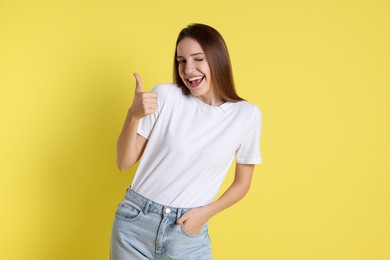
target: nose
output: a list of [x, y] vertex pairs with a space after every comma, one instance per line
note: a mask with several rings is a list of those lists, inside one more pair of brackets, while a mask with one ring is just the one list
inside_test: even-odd
[[194, 66], [193, 62], [189, 61], [188, 60], [185, 64], [184, 72], [187, 74], [191, 74], [194, 70]]

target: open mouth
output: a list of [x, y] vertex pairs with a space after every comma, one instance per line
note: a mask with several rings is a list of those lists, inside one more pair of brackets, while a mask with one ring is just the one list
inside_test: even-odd
[[190, 87], [196, 87], [200, 85], [204, 78], [204, 76], [198, 76], [194, 77], [188, 78], [188, 81], [190, 85]]

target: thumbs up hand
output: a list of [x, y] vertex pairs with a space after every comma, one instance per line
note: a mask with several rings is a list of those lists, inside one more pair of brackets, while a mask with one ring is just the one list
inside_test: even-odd
[[143, 92], [142, 87], [142, 80], [140, 76], [134, 72], [134, 76], [136, 80], [136, 84], [134, 97], [133, 102], [129, 110], [132, 116], [138, 119], [155, 112], [157, 108], [157, 94], [152, 92]]

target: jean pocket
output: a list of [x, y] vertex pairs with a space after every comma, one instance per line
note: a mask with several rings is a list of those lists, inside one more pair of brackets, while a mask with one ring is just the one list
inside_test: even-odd
[[199, 237], [207, 233], [208, 231], [208, 223], [206, 223], [197, 234], [192, 234], [187, 231], [186, 230], [184, 226], [184, 224], [180, 225], [180, 228], [183, 234], [188, 237], [194, 238]]
[[120, 220], [129, 221], [134, 221], [138, 219], [142, 214], [141, 213], [142, 211], [135, 205], [129, 201], [125, 200], [123, 200], [119, 205], [116, 211], [116, 218]]

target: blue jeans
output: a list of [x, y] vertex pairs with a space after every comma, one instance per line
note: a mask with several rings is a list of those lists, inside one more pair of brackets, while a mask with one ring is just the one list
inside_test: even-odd
[[189, 209], [168, 207], [154, 202], [147, 199], [129, 188], [126, 193], [126, 195], [117, 208], [113, 225], [111, 237], [111, 260], [136, 260], [157, 259], [161, 260], [176, 259], [184, 260], [188, 259], [205, 260], [212, 260], [210, 246], [211, 242], [208, 233], [208, 224], [206, 223], [198, 234], [194, 235], [187, 233], [182, 225], [177, 225], [176, 222]]

